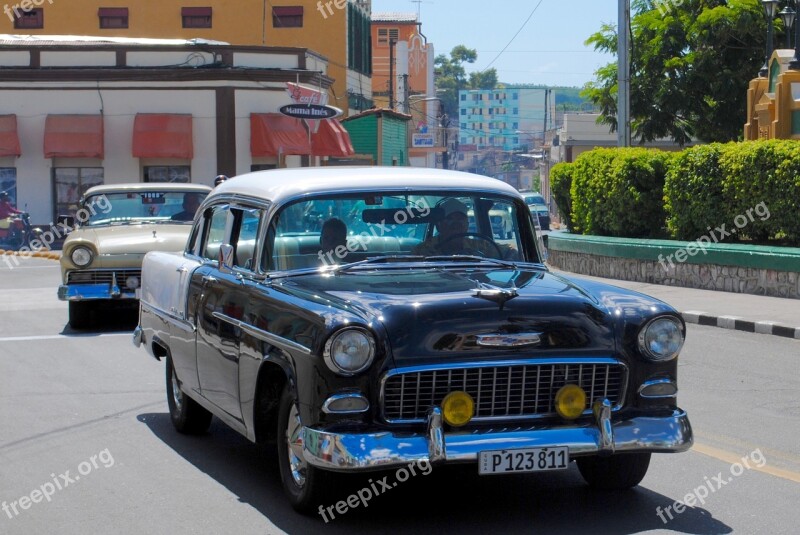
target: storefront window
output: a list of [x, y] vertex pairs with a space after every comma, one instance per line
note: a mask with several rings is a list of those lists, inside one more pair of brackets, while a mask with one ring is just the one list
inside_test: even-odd
[[13, 204], [17, 206], [16, 172], [16, 168], [0, 168], [0, 192], [4, 192], [8, 194]]
[[190, 166], [144, 166], [144, 182], [171, 182], [186, 183], [191, 182], [191, 170]]
[[53, 222], [60, 215], [74, 215], [78, 208], [78, 202], [82, 195], [90, 188], [104, 183], [104, 170], [100, 167], [77, 168], [73, 167], [53, 168], [54, 197], [55, 201]]

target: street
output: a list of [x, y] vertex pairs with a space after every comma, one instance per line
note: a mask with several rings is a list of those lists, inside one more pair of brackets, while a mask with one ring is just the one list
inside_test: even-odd
[[[67, 306], [55, 298], [60, 275], [57, 261], [31, 258], [12, 269], [0, 262], [0, 525], [0, 533], [271, 533], [651, 533], [796, 533], [800, 520], [800, 401], [800, 340], [691, 325], [680, 361], [679, 405], [688, 411], [695, 433], [695, 446], [687, 453], [654, 456], [643, 484], [630, 491], [606, 493], [589, 490], [573, 464], [567, 471], [508, 477], [478, 476], [476, 466], [435, 469], [428, 475], [419, 473], [368, 502], [332, 519], [298, 516], [284, 500], [273, 449], [254, 445], [215, 419], [210, 433], [196, 438], [175, 433], [167, 413], [163, 365], [132, 345], [130, 336], [136, 321], [131, 314], [109, 314], [106, 322], [95, 331], [75, 333], [67, 325]], [[384, 475], [371, 474], [347, 480], [338, 500]]]

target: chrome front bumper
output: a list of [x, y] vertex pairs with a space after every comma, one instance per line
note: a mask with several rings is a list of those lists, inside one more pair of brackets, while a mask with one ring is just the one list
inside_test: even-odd
[[595, 422], [586, 424], [543, 427], [493, 429], [468, 432], [458, 431], [445, 433], [440, 408], [434, 408], [429, 412], [427, 430], [424, 434], [405, 434], [385, 432], [372, 434], [340, 434], [304, 427], [304, 458], [311, 464], [324, 469], [347, 471], [380, 469], [417, 462], [445, 463], [454, 462], [476, 462], [480, 451], [537, 447], [568, 446], [570, 458], [592, 455], [607, 455], [624, 452], [679, 452], [688, 450], [693, 442], [692, 429], [686, 413], [678, 408], [670, 416], [656, 417], [640, 417], [611, 421], [610, 402], [595, 413]]
[[58, 300], [67, 301], [99, 300], [118, 299], [139, 299], [138, 291], [125, 288], [121, 288], [117, 285], [110, 285], [106, 283], [89, 283], [87, 284], [78, 284], [60, 285], [58, 289]]

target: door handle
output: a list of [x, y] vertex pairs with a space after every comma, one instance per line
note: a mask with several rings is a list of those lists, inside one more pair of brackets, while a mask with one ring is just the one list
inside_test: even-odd
[[208, 275], [205, 275], [201, 277], [204, 284], [205, 285], [217, 282], [218, 279], [212, 276]]

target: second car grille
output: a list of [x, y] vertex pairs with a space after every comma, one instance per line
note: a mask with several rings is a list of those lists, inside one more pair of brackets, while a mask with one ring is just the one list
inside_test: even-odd
[[498, 366], [427, 369], [422, 371], [400, 372], [386, 378], [382, 393], [383, 413], [386, 421], [396, 423], [425, 421], [429, 407], [439, 406], [448, 393], [458, 390], [467, 392], [475, 401], [475, 421], [501, 419], [515, 419], [555, 415], [554, 400], [556, 392], [566, 384], [577, 384], [587, 392], [587, 406], [597, 399], [608, 399], [616, 410], [622, 402], [627, 380], [626, 368], [616, 361], [607, 363], [552, 363], [516, 364]]
[[130, 270], [121, 269], [117, 270], [85, 270], [68, 272], [68, 284], [112, 284], [114, 274], [116, 274], [117, 285], [124, 286], [128, 277], [137, 277], [141, 281], [141, 270]]

